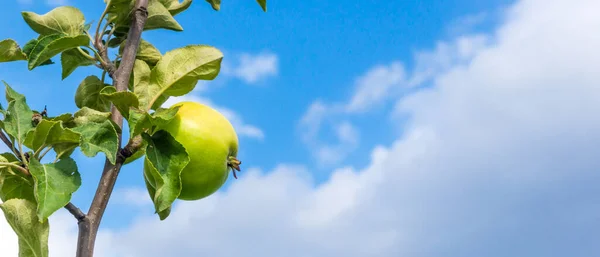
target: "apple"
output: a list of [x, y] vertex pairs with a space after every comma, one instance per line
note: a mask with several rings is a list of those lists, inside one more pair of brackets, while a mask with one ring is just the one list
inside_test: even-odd
[[[220, 113], [214, 109], [201, 103], [185, 101], [174, 105], [180, 107], [176, 115], [170, 122], [163, 126], [157, 127], [155, 131], [162, 130], [168, 131], [175, 139], [185, 147], [191, 160], [181, 173], [182, 190], [177, 199], [186, 200], [198, 200], [206, 197], [214, 193], [226, 182], [230, 168], [233, 172], [233, 176], [237, 179], [235, 172], [240, 170], [239, 166], [241, 162], [236, 159], [238, 150], [238, 138], [235, 130], [230, 122]], [[146, 159], [144, 165], [144, 175], [147, 187], [155, 188], [155, 183], [149, 173], [150, 165]]]

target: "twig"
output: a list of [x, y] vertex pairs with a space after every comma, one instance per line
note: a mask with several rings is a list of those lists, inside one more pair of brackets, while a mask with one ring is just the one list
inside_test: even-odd
[[26, 169], [16, 164], [12, 163], [0, 163], [0, 166], [5, 166], [15, 168], [19, 170], [24, 174], [27, 176], [31, 175], [30, 174], [30, 172]]
[[79, 222], [83, 222], [86, 218], [86, 216], [80, 209], [70, 202], [64, 207], [64, 208], [68, 210]]
[[[93, 257], [95, 241], [101, 220], [107, 206], [119, 173], [122, 166], [126, 158], [117, 158], [115, 165], [112, 165], [108, 159], [106, 159], [104, 169], [95, 195], [87, 215], [79, 224], [79, 231], [76, 257]], [[135, 12], [123, 52], [122, 62], [118, 69], [112, 75], [110, 70], [106, 70], [113, 79], [113, 84], [118, 92], [127, 90], [130, 76], [132, 72], [136, 54], [141, 39], [141, 35], [148, 15], [147, 8], [148, 4], [148, 0], [137, 0], [134, 8]], [[112, 104], [112, 119], [119, 127], [123, 127], [123, 116]], [[121, 144], [122, 136], [119, 132], [118, 137], [119, 146]], [[105, 51], [103, 52], [99, 48], [101, 55], [107, 55]], [[132, 141], [124, 148], [129, 149]]]

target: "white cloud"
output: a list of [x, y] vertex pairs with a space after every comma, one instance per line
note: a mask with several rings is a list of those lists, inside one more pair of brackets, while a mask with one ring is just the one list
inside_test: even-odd
[[[104, 234], [99, 240], [99, 257], [209, 256], [218, 257], [283, 256], [300, 257], [343, 256], [347, 257], [370, 256], [376, 257], [409, 256], [417, 257], [444, 256], [538, 256], [551, 257], [600, 255], [597, 244], [600, 210], [598, 203], [600, 135], [599, 72], [600, 54], [594, 47], [600, 44], [600, 35], [588, 32], [600, 27], [599, 2], [594, 0], [560, 1], [531, 0], [520, 2], [511, 9], [507, 22], [494, 35], [494, 43], [475, 52], [472, 62], [453, 65], [432, 79], [433, 87], [397, 101], [397, 111], [411, 113], [411, 120], [403, 136], [388, 146], [378, 146], [371, 152], [371, 163], [363, 169], [348, 167], [337, 169], [325, 183], [316, 185], [303, 167], [282, 165], [267, 174], [251, 168], [226, 190], [198, 202], [178, 202], [169, 219], [162, 222], [150, 213], [141, 217], [130, 227]], [[14, 250], [15, 245], [2, 245], [2, 249]], [[0, 244], [11, 240], [10, 236], [0, 240]]]
[[263, 131], [259, 128], [253, 125], [247, 124], [239, 114], [229, 109], [215, 104], [211, 100], [193, 95], [186, 95], [179, 97], [171, 97], [161, 106], [165, 107], [169, 107], [176, 103], [184, 101], [192, 101], [201, 103], [209, 106], [220, 112], [222, 114], [231, 122], [236, 131], [239, 136], [244, 136], [256, 139], [263, 140], [265, 136]]
[[393, 97], [395, 92], [392, 91], [398, 91], [405, 79], [405, 72], [402, 63], [398, 62], [392, 62], [389, 66], [381, 65], [372, 69], [358, 79], [354, 94], [350, 100], [347, 107], [347, 111], [352, 112], [361, 112], [367, 110], [374, 105], [382, 102], [388, 98]]
[[490, 44], [490, 40], [487, 35], [476, 34], [478, 35], [459, 36], [451, 42], [437, 42], [434, 50], [417, 52], [414, 56], [415, 66], [408, 76], [401, 61], [394, 61], [386, 65], [379, 65], [372, 68], [358, 78], [354, 87], [352, 96], [344, 102], [327, 103], [321, 100], [314, 101], [301, 119], [299, 128], [309, 148], [320, 164], [337, 164], [344, 160], [356, 147], [349, 147], [345, 145], [322, 142], [315, 152], [313, 142], [317, 141], [321, 132], [328, 131], [321, 128], [329, 124], [331, 130], [335, 123], [324, 124], [323, 120], [342, 119], [347, 119], [358, 114], [362, 114], [372, 111], [375, 107], [382, 106], [431, 82], [440, 75], [457, 65], [468, 64], [477, 52]]
[[269, 52], [265, 52], [263, 53], [253, 54], [247, 53], [243, 53], [239, 56], [238, 63], [235, 67], [229, 67], [233, 64], [227, 62], [222, 65], [222, 71], [224, 74], [236, 77], [242, 80], [248, 84], [255, 84], [260, 81], [269, 77], [276, 76], [278, 73], [278, 66], [279, 60], [277, 55]]

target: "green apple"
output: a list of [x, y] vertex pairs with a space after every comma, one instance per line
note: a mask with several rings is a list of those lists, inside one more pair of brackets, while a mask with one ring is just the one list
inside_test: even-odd
[[[180, 107], [175, 117], [166, 125], [159, 127], [154, 131], [163, 130], [168, 131], [180, 143], [185, 147], [191, 160], [181, 173], [182, 189], [178, 199], [185, 200], [198, 200], [213, 194], [226, 182], [230, 169], [233, 171], [233, 176], [237, 178], [235, 172], [239, 170], [240, 161], [236, 159], [238, 150], [238, 137], [231, 123], [220, 113], [211, 107], [195, 102], [181, 102], [174, 105]], [[147, 187], [153, 187], [149, 191], [154, 191], [155, 184], [149, 172], [151, 167], [146, 159], [144, 163], [144, 175]]]

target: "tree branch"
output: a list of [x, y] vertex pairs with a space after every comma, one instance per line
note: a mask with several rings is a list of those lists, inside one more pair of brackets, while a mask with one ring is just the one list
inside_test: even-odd
[[21, 156], [20, 152], [16, 149], [9, 138], [3, 133], [5, 132], [0, 131], [0, 138], [14, 153], [20, 160]]
[[[93, 257], [95, 241], [99, 226], [113, 190], [119, 173], [125, 158], [117, 158], [115, 165], [112, 165], [108, 159], [106, 159], [104, 168], [96, 193], [89, 210], [86, 218], [79, 222], [79, 233], [77, 251], [77, 257]], [[132, 72], [136, 54], [140, 43], [142, 32], [148, 16], [147, 8], [148, 4], [148, 0], [137, 0], [134, 9], [135, 11], [129, 33], [124, 48], [120, 67], [114, 72], [113, 79], [113, 84], [118, 92], [127, 90], [130, 76]], [[123, 125], [123, 116], [113, 105], [111, 111], [113, 120], [121, 129]], [[118, 137], [119, 147], [121, 144], [122, 136], [119, 132]], [[129, 143], [125, 148], [130, 150], [132, 142], [131, 139]], [[120, 150], [119, 155], [123, 155]]]

